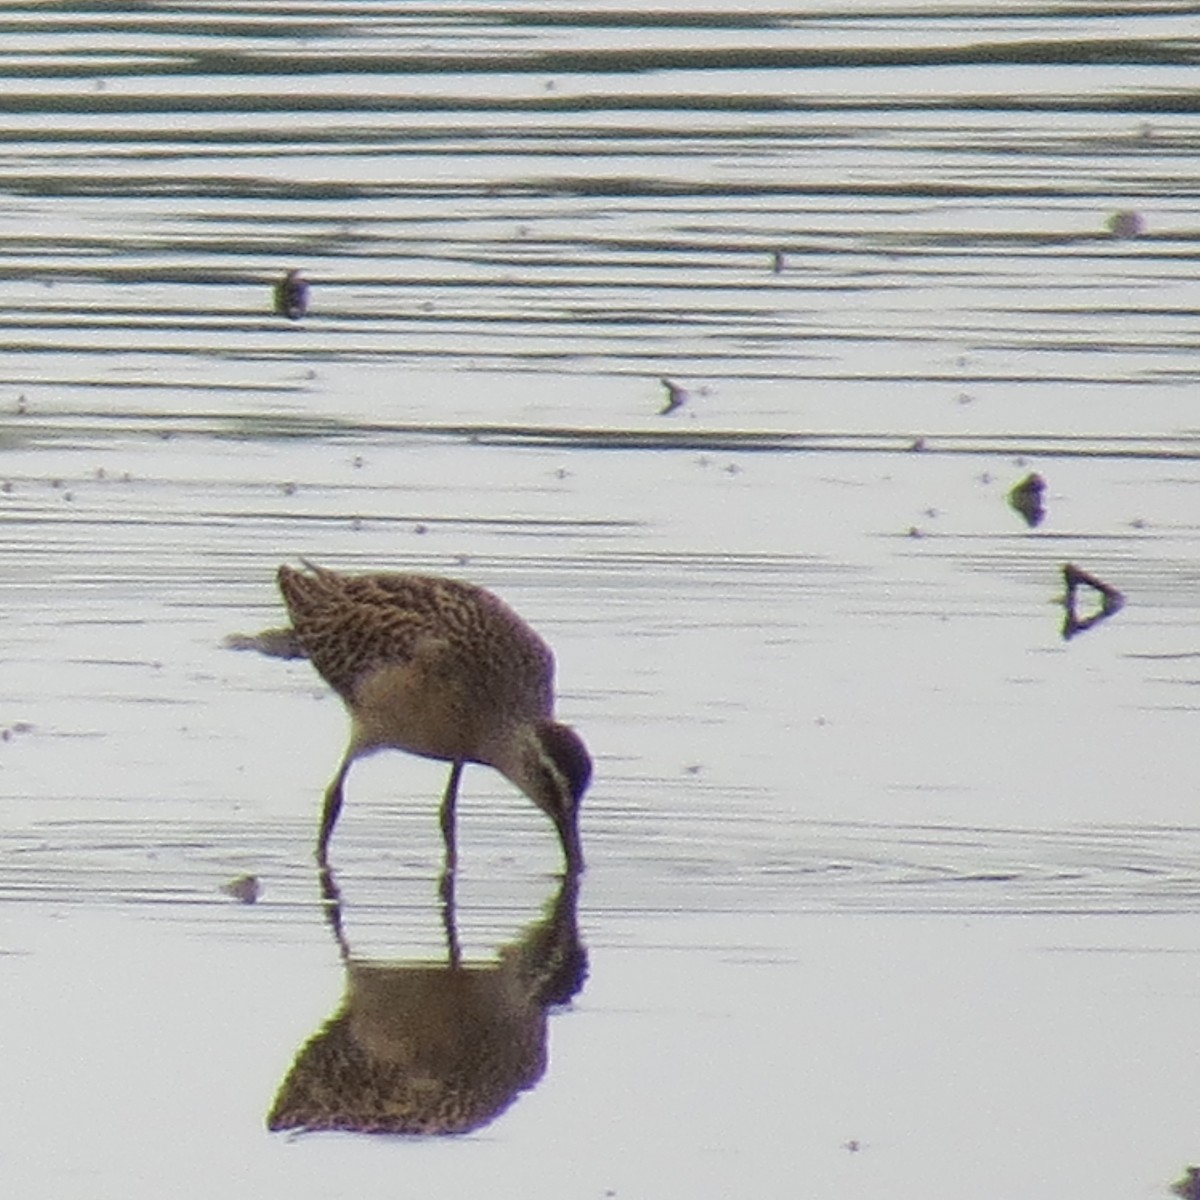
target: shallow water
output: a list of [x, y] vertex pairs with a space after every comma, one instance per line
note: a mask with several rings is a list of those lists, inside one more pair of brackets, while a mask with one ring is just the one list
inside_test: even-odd
[[[718, 9], [467, 5], [12, 7], [3, 14], [0, 259], [0, 587], [8, 628], [1, 681], [0, 1107], [13, 1138], [0, 1178], [24, 1195], [326, 1195], [402, 1178], [413, 1194], [540, 1197], [794, 1195], [1158, 1196], [1199, 1153], [1192, 1114], [1200, 839], [1188, 753], [1197, 705], [1196, 150], [1194, 18], [1185, 6], [1070, 8], [1015, 3], [976, 8], [882, 4], [851, 15], [767, 4]], [[447, 958], [435, 810], [445, 768], [395, 754], [357, 764], [333, 847], [345, 946], [335, 940], [311, 856], [320, 796], [344, 744], [344, 713], [308, 666], [225, 649], [223, 638], [281, 622], [273, 569], [300, 556], [344, 568], [454, 573], [499, 591], [555, 646], [561, 714], [584, 733], [598, 764], [582, 823], [588, 862], [577, 910], [589, 974], [570, 1004], [549, 1006], [542, 1070], [493, 1123], [453, 1139], [267, 1134], [265, 1116], [295, 1057], [343, 1003], [343, 957], [418, 971]], [[465, 772], [454, 939], [477, 967], [527, 936], [557, 892], [558, 847], [545, 819], [492, 772]], [[1072, 561], [1122, 592], [1122, 611], [1065, 642], [1062, 567]], [[312, 279], [312, 312], [294, 325], [270, 313], [270, 285], [291, 265]], [[1045, 522], [1029, 529], [1006, 496], [1032, 470], [1047, 479]], [[1141, 214], [1140, 236], [1112, 237], [1106, 222], [1120, 210]], [[684, 407], [660, 417], [666, 377], [688, 388]], [[220, 890], [246, 874], [262, 887], [252, 906]]]

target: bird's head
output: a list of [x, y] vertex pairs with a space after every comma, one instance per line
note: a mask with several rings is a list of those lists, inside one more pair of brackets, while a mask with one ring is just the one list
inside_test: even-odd
[[592, 776], [592, 761], [585, 745], [577, 733], [569, 727], [549, 720], [534, 723], [522, 740], [516, 759], [504, 773], [552, 819], [560, 836], [568, 873], [575, 874], [583, 869], [583, 858], [578, 829], [579, 805]]

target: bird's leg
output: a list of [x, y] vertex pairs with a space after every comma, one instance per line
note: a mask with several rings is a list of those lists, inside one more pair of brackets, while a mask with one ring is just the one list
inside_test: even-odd
[[456, 836], [456, 805], [458, 786], [464, 763], [457, 760], [453, 762], [440, 809], [440, 821], [445, 847], [445, 870], [447, 874], [454, 872], [457, 865]]
[[341, 809], [343, 800], [343, 784], [353, 758], [353, 751], [348, 751], [341, 764], [336, 775], [326, 790], [321, 825], [318, 839], [316, 855], [319, 864], [324, 868], [327, 864], [327, 850], [331, 835]]
[[447, 946], [448, 959], [450, 967], [457, 968], [461, 962], [461, 952], [456, 928], [455, 875], [457, 863], [456, 838], [456, 804], [458, 787], [463, 765], [461, 761], [455, 760], [452, 765], [441, 805], [440, 820], [445, 846], [445, 865], [440, 881], [439, 889], [442, 901], [442, 914]]
[[326, 919], [335, 937], [343, 961], [349, 961], [350, 955], [349, 946], [345, 937], [342, 920], [342, 902], [341, 893], [333, 874], [332, 868], [323, 864], [318, 873]]
[[440, 878], [439, 891], [442, 902], [442, 916], [447, 948], [448, 963], [450, 967], [457, 969], [461, 964], [461, 950], [457, 932], [456, 921], [455, 877], [453, 869], [446, 869]]

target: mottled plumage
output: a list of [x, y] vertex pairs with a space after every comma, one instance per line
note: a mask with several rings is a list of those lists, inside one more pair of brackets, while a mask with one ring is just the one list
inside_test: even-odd
[[277, 578], [297, 638], [317, 670], [344, 700], [352, 720], [349, 747], [327, 793], [317, 855], [323, 860], [341, 804], [343, 782], [354, 758], [388, 746], [453, 763], [441, 811], [449, 867], [455, 862], [454, 809], [459, 775], [465, 762], [484, 763], [498, 769], [552, 818], [560, 835], [569, 871], [582, 867], [577, 827], [578, 804], [590, 778], [591, 761], [578, 734], [553, 720], [553, 655], [541, 638], [498, 598], [478, 586], [439, 577], [383, 573], [346, 575], [308, 564], [308, 572], [281, 566]]

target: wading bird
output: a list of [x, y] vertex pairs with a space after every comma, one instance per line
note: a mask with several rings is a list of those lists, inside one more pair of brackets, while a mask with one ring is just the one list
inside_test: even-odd
[[343, 801], [343, 785], [353, 760], [382, 748], [394, 748], [452, 763], [440, 810], [448, 872], [456, 864], [455, 809], [459, 779], [466, 762], [491, 765], [525, 793], [555, 823], [570, 874], [584, 867], [578, 828], [579, 803], [591, 777], [592, 763], [583, 741], [572, 729], [553, 720], [553, 655], [543, 640], [502, 601], [479, 586], [440, 577], [397, 573], [343, 574], [307, 563], [305, 572], [281, 565], [277, 579], [298, 641], [318, 672], [343, 699], [351, 719], [349, 744], [326, 794], [317, 847], [317, 859], [325, 865], [328, 844]]

